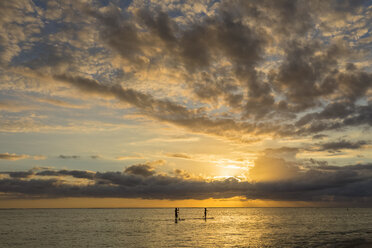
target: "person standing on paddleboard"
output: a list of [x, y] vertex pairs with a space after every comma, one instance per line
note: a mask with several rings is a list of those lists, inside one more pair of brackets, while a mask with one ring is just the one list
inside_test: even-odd
[[179, 209], [177, 208], [175, 208], [175, 219], [178, 220]]

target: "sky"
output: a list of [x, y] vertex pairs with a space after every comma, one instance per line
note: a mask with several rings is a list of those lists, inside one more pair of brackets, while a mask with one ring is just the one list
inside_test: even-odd
[[131, 1], [65, 0], [20, 0], [16, 1], [0, 1], [0, 208], [25, 207], [182, 207], [226, 206], [239, 207], [324, 206], [372, 206], [372, 32], [372, 1], [356, 0], [241, 0], [219, 1], [135, 0]]

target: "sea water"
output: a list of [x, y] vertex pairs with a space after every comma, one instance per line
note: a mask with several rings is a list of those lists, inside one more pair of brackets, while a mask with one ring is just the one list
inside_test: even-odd
[[163, 208], [161, 209], [8, 209], [0, 210], [0, 247], [158, 247], [325, 247], [372, 247], [372, 209], [366, 208], [223, 208], [208, 208], [208, 215], [211, 219], [203, 220], [204, 208], [180, 208], [180, 218], [185, 219], [176, 223], [174, 217], [174, 208]]

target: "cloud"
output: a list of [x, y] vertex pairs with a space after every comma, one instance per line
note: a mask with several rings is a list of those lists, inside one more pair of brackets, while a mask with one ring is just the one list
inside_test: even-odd
[[[362, 150], [364, 158], [354, 158], [368, 162], [369, 131], [372, 125], [371, 16], [371, 1], [351, 0], [308, 1], [300, 0], [245, 0], [201, 2], [196, 6], [185, 0], [177, 4], [160, 1], [132, 1], [125, 7], [117, 0], [105, 5], [99, 1], [53, 1], [40, 5], [30, 1], [0, 1], [0, 99], [0, 131], [6, 133], [69, 131], [75, 133], [109, 130], [115, 131], [124, 126], [118, 123], [116, 113], [132, 123], [140, 120], [128, 117], [132, 113], [170, 128], [184, 128], [187, 136], [149, 139], [147, 143], [191, 142], [196, 140], [191, 133], [201, 134], [200, 143], [206, 142], [209, 136], [245, 143], [255, 142], [260, 147], [248, 148], [260, 152], [252, 167], [246, 167], [248, 181], [241, 178], [215, 179], [195, 177], [183, 170], [175, 170], [170, 174], [158, 173], [155, 168], [166, 164], [165, 160], [149, 161], [127, 167], [124, 171], [99, 172], [42, 168], [26, 171], [2, 172], [0, 180], [0, 191], [20, 197], [111, 197], [159, 199], [220, 199], [237, 196], [251, 199], [290, 200], [347, 202], [351, 204], [371, 203], [372, 167], [370, 163], [360, 164], [353, 162], [349, 166], [338, 167], [313, 155], [327, 150], [337, 156], [339, 150]], [[46, 159], [42, 156], [2, 153], [0, 160]], [[54, 119], [49, 108], [36, 108], [46, 104], [62, 107], [61, 118]], [[167, 151], [162, 154], [169, 158], [194, 159], [195, 155]], [[223, 158], [216, 162], [217, 166], [233, 163], [245, 166], [249, 160], [235, 161]], [[132, 156], [117, 156], [117, 160], [146, 158], [136, 154]], [[81, 159], [79, 155], [59, 155], [59, 159]], [[226, 150], [244, 154], [245, 145]], [[89, 111], [94, 115], [95, 121], [86, 120]], [[104, 112], [97, 100], [106, 102]], [[99, 155], [91, 155], [88, 159], [98, 159]], [[346, 141], [345, 136], [354, 138]]]
[[0, 2], [0, 14], [2, 17], [0, 20], [0, 25], [1, 29], [0, 36], [0, 65], [5, 65], [11, 62], [14, 57], [20, 54], [22, 50], [21, 43], [25, 43], [27, 44], [29, 40], [34, 34], [38, 34], [44, 25], [40, 18], [34, 5], [29, 1], [23, 0], [19, 2]]
[[89, 179], [93, 179], [95, 173], [90, 171], [69, 170], [61, 170], [57, 171], [53, 170], [45, 170], [38, 172], [34, 173], [34, 175], [39, 176], [71, 176], [75, 178], [82, 178]]
[[152, 167], [146, 164], [140, 164], [138, 165], [133, 165], [125, 169], [124, 172], [129, 174], [136, 175], [140, 175], [146, 177], [151, 176], [156, 173], [154, 172]]
[[12, 153], [14, 154], [6, 153], [1, 153], [0, 155], [0, 159], [9, 160], [15, 160], [26, 159], [30, 157], [27, 155], [19, 155]]
[[353, 115], [349, 116], [343, 120], [343, 124], [346, 126], [353, 126], [366, 125], [371, 126], [372, 124], [372, 103], [370, 102], [369, 101], [368, 105], [363, 106], [359, 106], [357, 107], [355, 112]]
[[74, 104], [64, 101], [56, 99], [48, 98], [38, 98], [34, 99], [37, 100], [39, 102], [51, 104], [56, 106], [68, 108], [79, 109], [86, 108], [86, 106], [75, 104]]
[[320, 150], [331, 150], [336, 151], [334, 150], [349, 149], [353, 149], [353, 150], [362, 148], [363, 147], [369, 143], [365, 141], [360, 141], [354, 142], [343, 140], [338, 140], [340, 141], [325, 143], [321, 144]]
[[117, 130], [124, 127], [128, 127], [128, 125], [119, 123], [113, 123], [100, 121], [80, 120], [73, 120], [66, 125], [63, 123], [58, 123], [54, 124], [42, 122], [48, 117], [46, 116], [40, 116], [33, 114], [11, 118], [0, 118], [0, 131], [8, 133], [28, 133], [32, 132], [36, 133], [41, 132], [45, 133], [58, 132], [78, 132], [93, 133], [98, 131]]
[[144, 157], [139, 155], [135, 155], [133, 156], [120, 156], [116, 157], [116, 160], [126, 160], [139, 159], [143, 159]]
[[[150, 4], [133, 2], [126, 8], [121, 8], [114, 3], [104, 6], [98, 4], [75, 2], [68, 4], [50, 2], [43, 12], [34, 5], [26, 4], [21, 8], [15, 4], [4, 4], [4, 25], [14, 18], [19, 34], [29, 25], [21, 17], [28, 16], [34, 25], [25, 36], [13, 41], [12, 36], [2, 32], [4, 42], [0, 45], [6, 55], [4, 70], [48, 83], [37, 83], [41, 91], [49, 85], [64, 82], [66, 87], [73, 87], [86, 97], [113, 98], [134, 107], [149, 118], [186, 128], [192, 132], [213, 135], [249, 143], [249, 137], [270, 136], [276, 137], [313, 136], [323, 132], [361, 125], [371, 125], [370, 107], [362, 104], [371, 88], [371, 73], [359, 65], [361, 60], [369, 61], [364, 45], [358, 40], [350, 37], [361, 28], [369, 30], [367, 14], [369, 3], [365, 1], [278, 1], [235, 1], [201, 5], [194, 13], [187, 2], [173, 6], [171, 11], [167, 4], [157, 3]], [[82, 108], [87, 105], [78, 105], [49, 96], [41, 97], [38, 101], [69, 108]], [[65, 18], [60, 20], [64, 25], [57, 25], [56, 18], [61, 15], [60, 9], [64, 9]], [[21, 43], [37, 34], [38, 39], [31, 39], [28, 44]], [[55, 28], [51, 34], [50, 27], [43, 27], [48, 23]], [[175, 8], [179, 16], [174, 17]], [[75, 25], [68, 25], [72, 19]]]
[[190, 179], [191, 177], [191, 175], [184, 170], [180, 169], [175, 169], [173, 173], [178, 177], [181, 177], [186, 179]]
[[295, 160], [297, 153], [301, 150], [300, 148], [292, 147], [281, 147], [279, 148], [268, 148], [264, 150], [264, 152], [265, 156], [272, 157], [282, 158], [288, 160]]
[[36, 155], [31, 157], [35, 160], [43, 160], [47, 159], [47, 157], [43, 155]]
[[316, 139], [322, 139], [328, 137], [327, 135], [322, 134], [319, 134], [315, 135], [311, 138]]
[[168, 153], [164, 155], [166, 155], [166, 156], [174, 158], [190, 159], [191, 159], [193, 158], [189, 155], [184, 153]]
[[59, 155], [58, 158], [63, 159], [78, 159], [81, 157], [77, 155]]
[[[11, 196], [24, 198], [37, 196], [45, 198], [56, 197], [111, 197], [157, 199], [206, 199], [211, 198], [220, 199], [239, 196], [249, 199], [262, 199], [296, 201], [319, 201], [337, 204], [344, 202], [351, 204], [372, 204], [372, 194], [367, 190], [372, 184], [372, 165], [368, 164], [351, 165], [343, 167], [324, 165], [311, 167], [306, 170], [298, 168], [294, 170], [289, 168], [296, 165], [284, 165], [282, 160], [266, 158], [256, 162], [256, 166], [262, 171], [263, 167], [277, 172], [281, 169], [292, 170], [295, 177], [278, 180], [262, 181], [243, 181], [232, 178], [221, 180], [206, 180], [194, 178], [182, 171], [176, 171], [174, 176], [156, 173], [153, 168], [147, 165], [134, 165], [129, 167], [123, 172], [96, 172], [69, 170], [46, 170], [34, 172], [2, 172], [9, 175], [0, 179], [0, 192], [6, 193]], [[88, 180], [89, 183], [81, 184], [68, 180], [69, 177]], [[277, 171], [274, 166], [278, 166]]]
[[13, 172], [9, 172], [9, 174], [8, 175], [13, 178], [27, 178], [34, 174], [32, 171], [17, 171]]
[[6, 153], [0, 153], [0, 159], [16, 161], [15, 160], [29, 159], [38, 160], [42, 160], [46, 159], [46, 157], [41, 155], [37, 155], [33, 156], [24, 154]]
[[328, 162], [326, 161], [322, 161], [316, 160], [312, 158], [311, 158], [308, 160], [311, 164], [312, 165], [327, 166], [328, 164]]
[[11, 101], [0, 101], [0, 111], [17, 112], [19, 112], [33, 109], [36, 107], [34, 106], [30, 106], [22, 105], [18, 103]]
[[294, 178], [299, 176], [300, 171], [299, 166], [293, 163], [288, 162], [281, 158], [278, 158], [266, 156], [258, 157], [254, 162], [254, 166], [249, 170], [249, 177], [253, 180], [259, 182], [264, 182], [283, 181]]
[[130, 89], [126, 89], [118, 85], [109, 86], [107, 85], [101, 84], [95, 80], [76, 76], [66, 75], [55, 75], [54, 79], [61, 81], [76, 87], [87, 94], [94, 94], [107, 97], [114, 97], [124, 102], [129, 103], [138, 108], [144, 113], [158, 120], [178, 125], [192, 130], [196, 132], [201, 132], [221, 136], [225, 136], [233, 139], [237, 139], [241, 140], [241, 132], [249, 133], [255, 131], [255, 126], [249, 123], [243, 123], [237, 122], [233, 119], [225, 118], [211, 118], [201, 109], [193, 110], [179, 104], [163, 99], [155, 99], [152, 95], [146, 94]]
[[[337, 62], [336, 58], [340, 57], [343, 53], [343, 48], [336, 44], [326, 48], [320, 47], [318, 43], [310, 43], [301, 44], [296, 41], [289, 45], [286, 51], [286, 57], [276, 73], [272, 73], [271, 76], [275, 84], [286, 96], [288, 100], [292, 104], [293, 111], [301, 111], [315, 106], [322, 97], [333, 93], [337, 85], [334, 81], [326, 80], [326, 76], [337, 66]], [[297, 82], [302, 82], [301, 84]]]
[[149, 161], [148, 161], [144, 164], [151, 166], [151, 167], [156, 166], [161, 166], [166, 164], [166, 160], [160, 159], [159, 160]]

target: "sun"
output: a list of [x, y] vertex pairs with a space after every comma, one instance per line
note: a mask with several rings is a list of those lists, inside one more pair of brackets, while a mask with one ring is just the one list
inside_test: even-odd
[[253, 166], [253, 161], [251, 160], [237, 159], [239, 160], [229, 159], [219, 159], [211, 162], [218, 168], [218, 175], [213, 178], [218, 179], [220, 179], [234, 177], [242, 180], [246, 179], [246, 175], [249, 169], [249, 168]]

